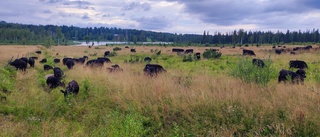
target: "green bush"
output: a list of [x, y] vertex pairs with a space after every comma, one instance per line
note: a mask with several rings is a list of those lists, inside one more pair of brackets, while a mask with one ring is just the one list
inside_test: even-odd
[[106, 56], [111, 57], [117, 56], [117, 54], [114, 50], [113, 52], [111, 52]]
[[13, 67], [9, 66], [4, 66], [6, 67], [0, 68], [0, 91], [2, 91], [4, 93], [10, 92], [14, 90], [14, 87], [15, 79], [14, 79], [16, 75], [16, 71]]
[[241, 58], [237, 61], [239, 62], [234, 65], [236, 66], [232, 66], [231, 72], [230, 74], [235, 77], [239, 78], [243, 81], [249, 83], [253, 82], [254, 83], [260, 84], [266, 86], [271, 79], [276, 78], [276, 73], [277, 71], [275, 69], [271, 68], [271, 61], [270, 59], [266, 60], [264, 60], [265, 65], [264, 68], [261, 68], [253, 64], [252, 65], [252, 60], [248, 58]]
[[117, 47], [113, 48], [113, 51], [120, 51], [122, 49], [120, 47]]
[[183, 60], [183, 62], [192, 62], [194, 59], [192, 54], [187, 54], [189, 55], [184, 55]]
[[215, 51], [213, 50], [207, 50], [203, 52], [203, 57], [209, 59], [213, 59], [220, 58], [222, 54], [223, 53]]

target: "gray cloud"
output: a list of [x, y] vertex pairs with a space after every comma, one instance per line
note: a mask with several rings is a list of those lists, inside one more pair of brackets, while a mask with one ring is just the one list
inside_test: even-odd
[[144, 11], [149, 11], [151, 9], [151, 5], [148, 3], [133, 2], [131, 2], [131, 3], [127, 5], [122, 8], [123, 10], [127, 10], [142, 9]]
[[143, 29], [156, 30], [160, 30], [167, 27], [171, 24], [166, 18], [167, 17], [159, 16], [155, 16], [151, 17], [142, 17], [135, 20], [139, 23], [139, 28]]
[[85, 20], [89, 20], [91, 18], [87, 15], [89, 14], [86, 14], [82, 16], [82, 19]]

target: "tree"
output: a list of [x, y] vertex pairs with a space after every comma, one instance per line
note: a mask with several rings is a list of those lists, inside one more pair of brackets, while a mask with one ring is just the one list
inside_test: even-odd
[[87, 35], [82, 38], [86, 41], [87, 46], [88, 45], [90, 40], [90, 36]]

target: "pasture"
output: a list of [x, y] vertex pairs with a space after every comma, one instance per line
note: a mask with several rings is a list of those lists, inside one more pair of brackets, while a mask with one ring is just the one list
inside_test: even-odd
[[[309, 51], [300, 51], [293, 55], [286, 53], [278, 55], [273, 51], [271, 46], [251, 47], [242, 47], [254, 51], [257, 57], [242, 56], [242, 49], [238, 47], [217, 48], [223, 55], [217, 59], [202, 59], [189, 62], [183, 62], [183, 57], [171, 51], [173, 47], [147, 46], [128, 46], [136, 49], [137, 53], [131, 53], [130, 49], [120, 46], [121, 50], [116, 51], [117, 55], [109, 58], [112, 63], [105, 63], [102, 68], [89, 68], [77, 63], [71, 70], [61, 63], [54, 64], [52, 59], [65, 57], [78, 58], [85, 55], [92, 59], [103, 56], [105, 51], [112, 51], [117, 46], [101, 46], [89, 48], [85, 46], [55, 46], [47, 49], [41, 46], [0, 46], [0, 78], [2, 82], [0, 86], [0, 136], [320, 136], [320, 57], [320, 52], [315, 47]], [[66, 99], [60, 91], [65, 88], [59, 87], [51, 90], [46, 85], [44, 75], [53, 73], [52, 70], [44, 71], [43, 65], [38, 62], [43, 58], [48, 58], [47, 64], [61, 68], [65, 75], [62, 81], [67, 83], [74, 79], [80, 84], [80, 90], [77, 96]], [[304, 84], [278, 83], [277, 79], [280, 69], [297, 70], [289, 68], [289, 60], [304, 60], [308, 65], [307, 74]], [[27, 67], [26, 72], [16, 71], [13, 67], [7, 66], [7, 61], [18, 56], [39, 56], [34, 68]], [[167, 72], [159, 74], [154, 77], [144, 75], [143, 70], [146, 63], [142, 59], [147, 56], [152, 58], [151, 64], [161, 64]], [[253, 66], [251, 62], [253, 58], [264, 59], [269, 67], [262, 69]], [[110, 67], [114, 64], [118, 64], [123, 70], [122, 72], [109, 73], [106, 68]], [[203, 52], [211, 47], [179, 47], [185, 49], [194, 49], [194, 52]], [[35, 54], [35, 50], [41, 50], [42, 54]], [[293, 45], [286, 45], [287, 48], [293, 48]], [[155, 54], [161, 50], [161, 55]], [[246, 71], [241, 71], [243, 67]]]

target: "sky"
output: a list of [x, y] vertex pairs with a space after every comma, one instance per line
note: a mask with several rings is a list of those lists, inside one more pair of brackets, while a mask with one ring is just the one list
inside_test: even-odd
[[296, 30], [306, 31], [320, 28], [320, 0], [1, 0], [0, 11], [0, 19], [7, 22], [16, 23], [40, 25], [62, 25], [84, 27], [114, 27], [126, 29], [133, 29], [184, 34], [201, 34], [205, 31], [212, 33], [218, 32], [225, 33], [235, 30], [243, 29], [246, 31], [277, 31]]

